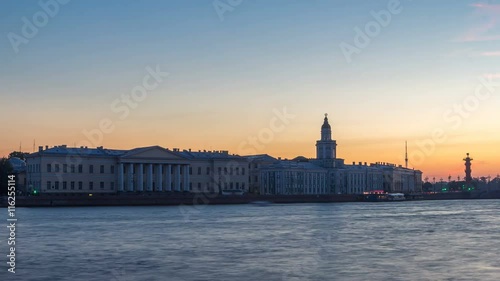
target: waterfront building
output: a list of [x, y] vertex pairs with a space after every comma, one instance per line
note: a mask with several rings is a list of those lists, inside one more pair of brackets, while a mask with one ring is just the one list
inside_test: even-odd
[[189, 191], [189, 160], [172, 151], [158, 146], [145, 147], [126, 150], [106, 149], [102, 147], [94, 148], [83, 147], [77, 148], [71, 148], [64, 145], [48, 148], [39, 147], [38, 152], [27, 155], [27, 162], [28, 170], [27, 181], [31, 191], [36, 190], [42, 193], [103, 193], [126, 192], [162, 191]]
[[311, 163], [289, 160], [284, 160], [262, 167], [260, 171], [261, 177], [261, 194], [275, 194], [284, 195], [307, 194], [329, 194], [331, 191], [327, 184], [328, 170]]
[[249, 192], [256, 194], [264, 194], [260, 187], [261, 177], [260, 172], [262, 168], [275, 163], [280, 160], [278, 159], [266, 154], [261, 154], [257, 155], [253, 155], [243, 156], [247, 161], [249, 170]]
[[[422, 171], [407, 168], [400, 165], [378, 162], [374, 163], [360, 162], [354, 162], [350, 165], [344, 163], [344, 159], [337, 158], [337, 145], [336, 140], [332, 139], [331, 128], [327, 115], [325, 115], [321, 129], [321, 137], [316, 143], [316, 158], [310, 159], [300, 156], [292, 160], [280, 160], [276, 163], [264, 167], [259, 171], [261, 176], [260, 185], [260, 192], [266, 194], [359, 194], [376, 190], [383, 190], [387, 192], [401, 192], [406, 193], [421, 192], [422, 186]], [[313, 186], [308, 187], [311, 182], [307, 179], [312, 179]]]
[[292, 160], [277, 159], [266, 154], [243, 156], [231, 154], [227, 151], [197, 151], [174, 149], [166, 149], [159, 146], [144, 147], [127, 150], [107, 149], [103, 147], [91, 148], [86, 147], [72, 148], [63, 145], [52, 147], [39, 147], [38, 152], [27, 155], [26, 166], [26, 192], [55, 193], [178, 192], [205, 192], [222, 194], [224, 190], [233, 193], [246, 192], [264, 194], [359, 194], [375, 190], [384, 190], [388, 192], [401, 192], [408, 193], [422, 191], [421, 171], [406, 168], [392, 164], [379, 162], [375, 163], [358, 162], [351, 165], [345, 164], [343, 159], [337, 157], [337, 141], [332, 139], [331, 128], [326, 114], [321, 129], [321, 137], [316, 143], [316, 158], [310, 159], [300, 156]]
[[189, 150], [175, 151], [176, 154], [184, 158], [189, 162], [190, 188], [189, 190], [193, 192], [199, 192], [218, 193], [222, 190], [239, 190], [247, 193], [249, 189], [249, 169], [247, 159], [238, 155], [231, 154], [227, 151], [193, 151]]
[[94, 148], [83, 147], [77, 148], [71, 148], [64, 145], [50, 147], [40, 147], [38, 152], [31, 154], [27, 157], [27, 165], [28, 169], [27, 180], [30, 192], [37, 191], [43, 193], [105, 193], [128, 192], [203, 192], [218, 193], [225, 189], [233, 189], [247, 192], [249, 185], [248, 176], [249, 170], [247, 160], [240, 156], [232, 155], [227, 151], [201, 151], [181, 150], [177, 148], [170, 150], [158, 146], [144, 147], [127, 150], [106, 149], [102, 147]]

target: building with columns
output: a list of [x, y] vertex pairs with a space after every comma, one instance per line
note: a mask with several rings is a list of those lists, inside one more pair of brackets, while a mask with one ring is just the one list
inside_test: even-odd
[[220, 193], [224, 190], [268, 194], [356, 194], [376, 190], [411, 193], [421, 191], [422, 183], [422, 172], [388, 163], [377, 162], [368, 164], [364, 162], [345, 164], [343, 159], [337, 157], [337, 143], [332, 137], [332, 130], [326, 113], [321, 128], [321, 137], [316, 143], [316, 158], [310, 159], [300, 156], [292, 160], [277, 159], [265, 154], [259, 155], [242, 156], [231, 154], [227, 151], [196, 151], [175, 149], [171, 150], [156, 146], [144, 147], [127, 150], [106, 149], [102, 147], [92, 148], [83, 147], [71, 148], [64, 145], [52, 147], [39, 147], [39, 151], [26, 156], [26, 191], [31, 192], [35, 190], [41, 193], [106, 193], [129, 192], [199, 192]]
[[71, 148], [64, 145], [52, 147], [40, 147], [38, 152], [30, 154], [27, 158], [27, 180], [28, 189], [44, 193], [105, 193], [128, 192], [149, 192], [190, 191], [190, 161], [175, 150], [169, 150], [159, 146], [145, 147], [127, 150], [106, 149], [102, 147], [94, 148], [81, 147], [77, 148]]
[[176, 148], [172, 150], [166, 149], [159, 146], [144, 147], [127, 150], [106, 149], [102, 147], [94, 148], [83, 147], [77, 148], [71, 148], [64, 145], [50, 147], [40, 147], [38, 152], [30, 154], [27, 158], [27, 178], [28, 192], [35, 190], [41, 193], [105, 193], [128, 192], [200, 192], [219, 193], [223, 190], [228, 190], [248, 192], [249, 188], [249, 168], [247, 159], [237, 155], [233, 155], [226, 151], [202, 151], [180, 150]]
[[[378, 162], [374, 163], [361, 162], [349, 164], [345, 164], [343, 159], [337, 157], [337, 145], [336, 140], [332, 139], [332, 133], [327, 114], [325, 115], [321, 129], [321, 137], [316, 143], [316, 158], [310, 159], [300, 156], [292, 160], [280, 160], [276, 163], [262, 167], [260, 171], [260, 192], [264, 194], [359, 194], [376, 190], [383, 190], [387, 192], [402, 192], [407, 193], [420, 192], [422, 188], [422, 171], [410, 169], [394, 164]], [[308, 179], [313, 179], [311, 183]]]

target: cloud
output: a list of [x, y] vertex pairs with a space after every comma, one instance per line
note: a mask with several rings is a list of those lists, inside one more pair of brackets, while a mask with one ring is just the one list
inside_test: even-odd
[[486, 73], [488, 74], [483, 74], [484, 77], [491, 79], [500, 79], [500, 73]]
[[498, 26], [500, 15], [500, 4], [477, 3], [469, 5], [475, 9], [473, 16], [474, 21], [478, 22], [468, 29], [463, 35], [459, 37], [458, 41], [465, 42], [492, 41], [500, 40], [500, 29]]
[[500, 51], [491, 51], [489, 52], [483, 52], [479, 54], [480, 56], [493, 57], [500, 56]]
[[495, 57], [500, 57], [500, 51], [476, 51], [471, 48], [467, 48], [469, 49], [461, 49], [453, 50], [448, 53], [443, 54], [444, 57]]

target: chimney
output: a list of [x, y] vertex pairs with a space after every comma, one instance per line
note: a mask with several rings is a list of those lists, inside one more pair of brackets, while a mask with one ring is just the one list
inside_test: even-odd
[[39, 146], [38, 149], [39, 152], [43, 151], [43, 146]]
[[45, 148], [45, 150], [48, 150], [48, 145], [46, 145]]

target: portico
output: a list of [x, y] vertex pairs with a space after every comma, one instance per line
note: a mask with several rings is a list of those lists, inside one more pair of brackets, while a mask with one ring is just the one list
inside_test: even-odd
[[134, 149], [119, 157], [118, 170], [118, 192], [124, 192], [179, 191], [190, 191], [189, 162], [185, 159], [169, 151], [158, 146], [150, 147]]

